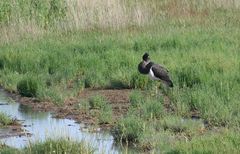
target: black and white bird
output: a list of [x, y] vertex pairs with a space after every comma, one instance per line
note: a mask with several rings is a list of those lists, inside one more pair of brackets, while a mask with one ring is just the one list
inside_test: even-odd
[[149, 75], [150, 79], [155, 80], [161, 81], [166, 85], [169, 87], [173, 87], [173, 83], [171, 79], [170, 80], [169, 71], [167, 69], [162, 66], [158, 64], [156, 64], [151, 61], [150, 62], [149, 54], [147, 53], [145, 53], [142, 58], [142, 62], [139, 63], [138, 68], [138, 69], [140, 73], [145, 75]]

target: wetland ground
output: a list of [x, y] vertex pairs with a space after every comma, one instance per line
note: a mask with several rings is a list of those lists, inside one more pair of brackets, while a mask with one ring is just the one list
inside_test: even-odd
[[[178, 1], [174, 0], [158, 0], [124, 1], [104, 0], [100, 2], [92, 1], [65, 1], [47, 0], [39, 1], [31, 0], [11, 2], [7, 0], [2, 0], [0, 4], [1, 9], [0, 16], [0, 85], [16, 100], [24, 104], [29, 104], [35, 110], [53, 110], [58, 118], [69, 117], [96, 126], [101, 126], [109, 129], [117, 143], [132, 145], [138, 150], [167, 153], [233, 153], [239, 151], [240, 147], [239, 131], [240, 121], [240, 73], [240, 28], [240, 5], [238, 1], [216, 0], [203, 1], [193, 0]], [[158, 95], [154, 95], [156, 82], [152, 82], [145, 76], [139, 74], [136, 67], [141, 60], [142, 53], [148, 51], [153, 61], [164, 65], [169, 69], [174, 85], [173, 90], [167, 90], [161, 87]]]

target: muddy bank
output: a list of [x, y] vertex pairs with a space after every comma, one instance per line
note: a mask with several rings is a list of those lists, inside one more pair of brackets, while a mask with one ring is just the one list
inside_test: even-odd
[[19, 124], [20, 125], [12, 125], [4, 127], [1, 127], [0, 130], [0, 139], [6, 138], [10, 137], [19, 136], [19, 137], [27, 135], [27, 136], [31, 134], [29, 134], [24, 132], [24, 128], [23, 127], [25, 126], [23, 126]]
[[[106, 98], [107, 101], [111, 104], [113, 113], [113, 123], [117, 121], [120, 117], [127, 113], [127, 112], [129, 105], [129, 95], [131, 91], [131, 89], [123, 89], [119, 90], [115, 89], [86, 89], [80, 92], [79, 92], [77, 97], [71, 98], [69, 98], [63, 102], [65, 104], [57, 105], [49, 101], [45, 101], [43, 102], [35, 98], [23, 97], [18, 94], [13, 92], [9, 92], [5, 91], [6, 94], [15, 101], [20, 103], [21, 104], [30, 106], [33, 111], [49, 111], [53, 113], [54, 117], [59, 118], [64, 118], [73, 119], [77, 122], [82, 123], [88, 125], [96, 125], [97, 123], [97, 118], [93, 116], [87, 112], [79, 109], [77, 107], [81, 101], [85, 100], [91, 97], [91, 96], [100, 95]], [[99, 124], [101, 128], [102, 128], [106, 129], [111, 127], [111, 124]]]

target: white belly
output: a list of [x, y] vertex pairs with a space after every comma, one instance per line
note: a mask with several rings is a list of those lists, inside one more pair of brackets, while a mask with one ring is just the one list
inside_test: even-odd
[[151, 67], [148, 75], [150, 79], [155, 80], [160, 80], [160, 79], [155, 77], [154, 74], [152, 70], [152, 69]]

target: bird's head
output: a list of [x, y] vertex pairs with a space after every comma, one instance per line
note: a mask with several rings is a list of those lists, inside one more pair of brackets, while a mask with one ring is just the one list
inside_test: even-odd
[[143, 61], [146, 61], [150, 60], [149, 55], [147, 52], [143, 55], [143, 58], [142, 56]]

